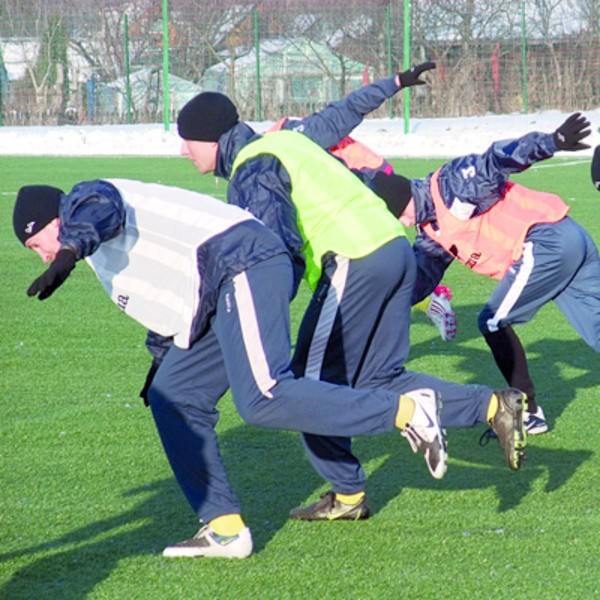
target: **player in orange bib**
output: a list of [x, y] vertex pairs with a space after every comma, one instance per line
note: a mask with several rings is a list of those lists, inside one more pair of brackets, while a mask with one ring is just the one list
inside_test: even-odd
[[[406, 180], [396, 175], [377, 175], [374, 181], [379, 195], [385, 198], [390, 208], [407, 227], [418, 223], [419, 233], [414, 245], [420, 271], [426, 270], [440, 278], [449, 264], [456, 259], [478, 273], [494, 278], [500, 281], [479, 315], [478, 324], [499, 369], [509, 384], [525, 391], [528, 397], [525, 425], [529, 435], [545, 433], [548, 427], [543, 410], [538, 404], [524, 349], [512, 326], [529, 322], [543, 305], [553, 300], [585, 342], [600, 353], [600, 261], [597, 248], [589, 233], [568, 215], [569, 207], [556, 195], [532, 190], [510, 181], [510, 174], [522, 172], [534, 163], [552, 157], [557, 150], [574, 151], [590, 147], [581, 141], [590, 134], [590, 123], [580, 113], [574, 113], [553, 133], [532, 132], [518, 139], [495, 142], [484, 154], [472, 154], [454, 159], [424, 179]], [[434, 276], [428, 285], [432, 290], [437, 281]], [[600, 164], [600, 152], [594, 162]], [[423, 296], [429, 291], [425, 287], [421, 292]]]

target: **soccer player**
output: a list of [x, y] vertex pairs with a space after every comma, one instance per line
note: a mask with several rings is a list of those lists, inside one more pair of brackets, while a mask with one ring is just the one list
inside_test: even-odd
[[[552, 133], [532, 132], [519, 138], [494, 142], [486, 152], [455, 158], [424, 179], [403, 180], [397, 175], [376, 177], [377, 193], [388, 201], [390, 208], [407, 227], [417, 224], [420, 232], [414, 244], [420, 267], [425, 270], [438, 263], [428, 289], [433, 288], [451, 262], [456, 258], [475, 272], [494, 278], [499, 282], [478, 317], [478, 325], [500, 371], [509, 384], [525, 391], [528, 399], [525, 426], [529, 435], [545, 433], [548, 429], [544, 411], [537, 401], [535, 387], [530, 377], [525, 351], [513, 327], [531, 320], [540, 308], [553, 300], [586, 343], [596, 351], [600, 351], [600, 262], [596, 245], [586, 230], [568, 215], [569, 207], [556, 195], [532, 190], [510, 181], [510, 176], [525, 170], [535, 163], [550, 158], [558, 151], [575, 151], [590, 147], [582, 142], [590, 133], [590, 123], [579, 113], [574, 113]], [[592, 178], [596, 169], [600, 180], [600, 153], [596, 152], [595, 160], [592, 164]]]
[[[344, 165], [325, 150], [332, 136], [323, 135], [318, 146], [305, 131], [277, 131], [259, 137], [247, 124], [239, 121], [237, 110], [229, 98], [219, 93], [203, 92], [186, 104], [178, 116], [178, 131], [183, 140], [181, 154], [192, 160], [200, 172], [228, 178], [228, 201], [253, 213], [282, 239], [293, 258], [298, 278], [303, 275], [314, 295], [301, 323], [293, 364], [297, 375], [361, 388], [382, 387], [402, 393], [422, 388], [442, 394], [442, 421], [445, 427], [469, 427], [488, 420], [497, 431], [496, 421], [503, 418], [509, 425], [500, 436], [509, 468], [519, 470], [526, 441], [521, 417], [525, 396], [514, 388], [493, 394], [486, 387], [458, 385], [404, 369], [408, 354], [410, 314], [415, 274], [415, 258], [402, 226], [386, 207], [384, 202]], [[350, 436], [325, 437], [304, 431], [303, 438], [314, 468], [333, 485], [334, 504], [326, 515], [318, 504], [291, 515], [299, 519], [365, 518], [369, 512], [364, 490], [366, 477], [358, 459], [352, 452]], [[433, 477], [442, 474], [434, 469]]]
[[[365, 145], [347, 135], [362, 119], [367, 114], [378, 108], [385, 99], [408, 87], [425, 85], [422, 75], [435, 68], [435, 63], [427, 61], [389, 78], [380, 80], [351, 93], [344, 99], [329, 105], [319, 112], [302, 119], [287, 117], [281, 119], [268, 129], [269, 132], [285, 129], [300, 131], [334, 155], [371, 187], [373, 179], [377, 173], [393, 174], [394, 170], [392, 165]], [[437, 285], [425, 299], [420, 292], [427, 282], [421, 283], [420, 278], [429, 274], [419, 269], [412, 303], [418, 310], [422, 310], [436, 327], [443, 341], [450, 341], [456, 337], [457, 327], [456, 315], [451, 306], [452, 292], [447, 286]]]
[[166, 556], [209, 556], [246, 557], [252, 550], [252, 536], [242, 520], [240, 506], [227, 480], [216, 440], [217, 402], [230, 385], [239, 414], [250, 424], [330, 435], [370, 435], [401, 428], [414, 450], [422, 453], [435, 476], [442, 477], [447, 466], [443, 434], [439, 426], [437, 396], [430, 391], [415, 388], [405, 397], [392, 390], [354, 389], [294, 376], [290, 367], [289, 305], [296, 284], [289, 254], [280, 239], [246, 211], [201, 194], [177, 188], [122, 179], [80, 182], [68, 194], [49, 186], [25, 186], [18, 192], [13, 215], [14, 231], [23, 244], [51, 266], [28, 287], [27, 294], [45, 301], [65, 282], [79, 260], [85, 259], [118, 307], [147, 328], [173, 340], [160, 365], [147, 396], [165, 450], [178, 481], [197, 515], [207, 524], [193, 540], [165, 549]]

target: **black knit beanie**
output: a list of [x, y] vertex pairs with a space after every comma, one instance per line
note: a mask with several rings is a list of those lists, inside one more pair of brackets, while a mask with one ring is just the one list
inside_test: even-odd
[[51, 186], [43, 185], [31, 185], [22, 187], [18, 192], [13, 213], [13, 223], [15, 234], [23, 244], [31, 237], [37, 233], [59, 215], [59, 209], [60, 199], [63, 194], [62, 190]]
[[401, 216], [412, 197], [412, 192], [410, 180], [400, 175], [393, 173], [388, 175], [382, 172], [378, 172], [373, 179], [374, 190], [386, 203], [390, 211], [398, 218]]
[[239, 118], [236, 107], [228, 97], [218, 92], [202, 92], [186, 103], [179, 113], [177, 121], [179, 136], [185, 140], [218, 142], [220, 136], [239, 122]]

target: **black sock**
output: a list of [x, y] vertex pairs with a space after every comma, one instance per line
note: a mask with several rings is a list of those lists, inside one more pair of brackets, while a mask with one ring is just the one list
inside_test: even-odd
[[527, 396], [528, 412], [534, 412], [538, 409], [535, 400], [535, 389], [528, 372], [527, 360], [524, 349], [519, 339], [512, 328], [509, 326], [484, 335], [486, 342], [490, 348], [493, 356], [499, 369], [503, 375], [509, 386], [517, 388], [524, 392]]

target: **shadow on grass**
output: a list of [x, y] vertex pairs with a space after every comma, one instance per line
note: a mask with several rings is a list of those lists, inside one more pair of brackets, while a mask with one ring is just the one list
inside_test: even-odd
[[388, 459], [369, 475], [368, 487], [371, 506], [375, 513], [382, 509], [405, 489], [452, 491], [481, 490], [492, 489], [498, 501], [496, 511], [500, 513], [517, 508], [521, 502], [530, 492], [535, 482], [540, 478], [547, 479], [545, 491], [552, 492], [565, 485], [581, 465], [594, 454], [587, 450], [544, 449], [528, 446], [525, 466], [518, 472], [510, 471], [506, 465], [503, 451], [495, 439], [484, 447], [479, 446], [478, 439], [483, 427], [470, 430], [448, 430], [449, 458], [448, 471], [443, 480], [438, 481], [429, 477], [422, 458], [406, 451], [401, 440], [389, 439], [387, 443], [379, 438], [374, 444], [365, 444], [364, 438], [355, 445], [355, 450], [362, 461], [378, 460], [383, 452], [389, 454]]
[[[120, 562], [134, 557], [155, 556], [155, 560], [169, 562], [173, 560], [160, 557], [164, 546], [190, 537], [197, 532], [198, 524], [174, 479], [166, 479], [124, 492], [122, 501], [118, 498], [106, 499], [116, 508], [134, 505], [130, 509], [108, 518], [98, 520], [43, 543], [8, 552], [0, 552], [0, 561], [6, 574], [9, 568], [8, 561], [14, 561], [12, 577], [0, 588], [0, 599], [15, 600], [38, 598], [46, 600], [83, 600], [118, 568]], [[222, 433], [220, 443], [230, 480], [244, 507], [244, 516], [253, 531], [256, 551], [260, 551], [286, 522], [290, 507], [303, 502], [322, 483], [308, 464], [298, 434], [264, 430], [242, 425]], [[69, 497], [53, 501], [63, 502], [67, 513]], [[43, 514], [33, 518], [43, 519]]]
[[[550, 429], [554, 427], [556, 421], [571, 401], [575, 400], [578, 390], [596, 388], [600, 386], [597, 370], [592, 367], [598, 362], [598, 355], [579, 337], [568, 340], [552, 338], [552, 327], [548, 328], [548, 337], [528, 343], [526, 333], [516, 326], [515, 332], [522, 337], [528, 360], [530, 374], [536, 388], [536, 400], [543, 407]], [[453, 369], [460, 374], [463, 381], [488, 385], [493, 388], [506, 387], [506, 383], [497, 368], [488, 347], [476, 327], [477, 314], [481, 309], [480, 305], [460, 306], [458, 317], [459, 326], [456, 341], [444, 342], [438, 337], [435, 328], [431, 327], [432, 333], [431, 338], [411, 346], [410, 359], [407, 368], [428, 373], [427, 360], [450, 354], [455, 361]], [[423, 313], [413, 311], [413, 322], [421, 324], [430, 322]], [[453, 381], [453, 373], [437, 372], [438, 376]], [[556, 316], [562, 321], [561, 325], [568, 331], [570, 327], [561, 313]], [[533, 324], [547, 317], [546, 313], [535, 316]], [[473, 340], [479, 340], [478, 348], [473, 346]]]
[[[164, 546], [195, 534], [197, 524], [174, 480], [168, 479], [126, 491], [127, 504], [136, 499], [135, 507], [112, 517], [96, 521], [42, 544], [0, 554], [0, 563], [12, 560], [29, 563], [18, 568], [0, 590], [0, 598], [15, 600], [37, 598], [48, 600], [83, 600], [117, 568], [119, 562], [134, 557], [160, 555]], [[367, 467], [369, 496], [375, 515], [406, 489], [450, 491], [494, 489], [498, 502], [496, 510], [501, 513], [518, 507], [540, 477], [547, 479], [545, 490], [551, 492], [563, 486], [593, 453], [586, 450], [547, 449], [536, 447], [534, 437], [528, 450], [529, 460], [521, 472], [513, 473], [506, 467], [501, 449], [493, 441], [483, 449], [478, 443], [481, 428], [447, 431], [451, 461], [448, 473], [442, 481], [431, 480], [420, 456], [413, 455], [405, 442], [397, 434], [357, 439], [354, 446], [358, 456], [367, 466], [371, 460], [378, 465], [374, 468]], [[286, 523], [290, 508], [307, 503], [327, 486], [311, 468], [297, 434], [278, 431], [269, 431], [242, 425], [224, 432], [219, 439], [232, 485], [244, 506], [244, 517], [252, 528], [256, 552], [260, 552]], [[598, 358], [580, 339], [566, 341], [549, 339], [526, 344], [532, 374], [538, 385], [538, 398], [543, 405], [551, 428], [569, 402], [575, 399], [578, 389], [598, 387], [598, 378], [589, 366]], [[500, 377], [485, 344], [475, 348], [467, 342], [480, 337], [474, 326], [462, 326], [457, 341], [450, 344], [433, 339], [416, 344], [411, 350], [411, 363], [445, 354], [458, 355], [458, 372], [468, 380], [497, 387]], [[478, 307], [463, 307], [460, 312], [476, 315]], [[560, 376], [564, 369], [574, 374], [567, 380]], [[451, 380], [451, 373], [440, 373]]]
[[[15, 600], [34, 598], [49, 600], [83, 600], [117, 568], [120, 561], [141, 556], [169, 562], [173, 559], [158, 558], [164, 546], [191, 536], [197, 530], [197, 524], [175, 482], [169, 479], [126, 491], [123, 504], [136, 503], [133, 508], [109, 518], [98, 520], [45, 543], [0, 555], [0, 562], [23, 559], [30, 562], [14, 572], [11, 578], [0, 590], [0, 597]], [[405, 489], [415, 489], [449, 491], [494, 489], [498, 499], [497, 511], [502, 512], [516, 507], [529, 492], [536, 479], [550, 472], [549, 490], [554, 490], [566, 483], [591, 452], [535, 449], [530, 464], [521, 473], [511, 473], [505, 465], [502, 452], [492, 447], [480, 448], [476, 429], [450, 432], [451, 455], [456, 459], [443, 480], [437, 481], [428, 476], [422, 457], [413, 454], [404, 440], [393, 434], [356, 440], [355, 449], [363, 461], [378, 461], [378, 467], [369, 470], [368, 490], [375, 515]], [[244, 515], [253, 531], [256, 552], [261, 552], [286, 523], [290, 507], [305, 503], [325, 486], [309, 465], [298, 436], [291, 433], [266, 431], [243, 425], [229, 430], [222, 435], [222, 450], [232, 484], [244, 505]]]

